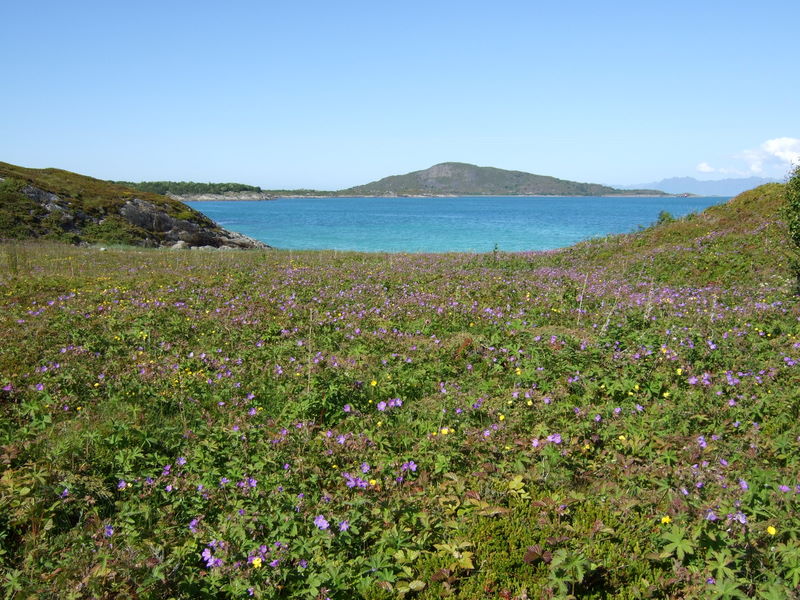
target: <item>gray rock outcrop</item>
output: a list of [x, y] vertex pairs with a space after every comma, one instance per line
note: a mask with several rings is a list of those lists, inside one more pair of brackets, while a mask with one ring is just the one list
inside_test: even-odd
[[[141, 245], [151, 247], [156, 246], [167, 247], [175, 249], [201, 247], [240, 249], [265, 249], [269, 246], [250, 237], [223, 229], [204, 216], [186, 207], [186, 215], [196, 215], [195, 219], [190, 220], [171, 215], [163, 208], [151, 202], [137, 198], [120, 201], [118, 216], [146, 233], [147, 237], [141, 240]], [[56, 218], [64, 230], [80, 234], [83, 228], [91, 224], [100, 224], [108, 214], [103, 216], [89, 215], [72, 207], [69, 199], [63, 199], [56, 194], [28, 184], [20, 190], [27, 197], [40, 204], [52, 218]]]

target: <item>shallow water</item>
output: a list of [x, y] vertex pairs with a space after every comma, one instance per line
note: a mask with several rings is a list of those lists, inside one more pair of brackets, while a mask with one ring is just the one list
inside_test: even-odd
[[187, 202], [225, 228], [253, 237], [274, 247], [288, 249], [323, 249], [402, 252], [486, 252], [497, 248], [504, 251], [543, 250], [567, 246], [589, 238], [615, 233], [626, 233], [654, 223], [662, 210], [677, 217], [702, 210], [729, 198], [710, 197], [673, 198], [651, 197], [449, 197], [445, 198], [317, 198], [281, 199], [273, 201]]

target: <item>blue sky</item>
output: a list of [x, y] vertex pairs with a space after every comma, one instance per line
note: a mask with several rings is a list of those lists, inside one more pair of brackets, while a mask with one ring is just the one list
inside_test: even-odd
[[793, 0], [660, 2], [504, 1], [307, 2], [239, 1], [30, 2], [4, 7], [0, 52], [3, 64], [0, 94], [0, 160], [31, 167], [58, 167], [106, 179], [236, 181], [272, 188], [338, 189], [452, 160], [591, 182], [630, 184], [686, 175], [707, 179], [753, 175], [783, 178], [800, 155], [800, 86], [797, 38], [800, 4]]

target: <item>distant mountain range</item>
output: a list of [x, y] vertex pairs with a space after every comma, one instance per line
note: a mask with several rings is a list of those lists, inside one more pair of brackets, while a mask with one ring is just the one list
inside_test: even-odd
[[338, 191], [336, 195], [346, 196], [439, 195], [525, 195], [582, 196], [630, 195], [640, 194], [655, 195], [665, 195], [661, 191], [650, 189], [620, 189], [598, 184], [569, 181], [520, 171], [513, 171], [490, 167], [483, 167], [464, 163], [448, 162], [435, 165], [427, 169], [400, 175], [390, 176], [374, 182]]
[[700, 180], [690, 177], [672, 177], [656, 182], [630, 186], [619, 186], [624, 189], [654, 188], [670, 194], [690, 194], [702, 196], [734, 196], [764, 184], [779, 182], [775, 179], [753, 177], [745, 178], [733, 178], [717, 180]]

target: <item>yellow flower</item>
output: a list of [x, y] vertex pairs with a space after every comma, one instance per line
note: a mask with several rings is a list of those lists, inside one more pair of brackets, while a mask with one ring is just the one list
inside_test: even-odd
[[371, 379], [370, 385], [374, 387], [375, 386], [377, 385], [377, 381], [373, 379], [372, 381]]
[[772, 536], [776, 535], [777, 531], [775, 527], [770, 525], [770, 526], [767, 527], [767, 533]]
[[382, 421], [378, 421], [376, 425], [378, 426], [376, 427], [381, 427], [382, 425]]
[[661, 519], [661, 523], [664, 524], [668, 524], [673, 520], [668, 516], [663, 516]]
[[529, 399], [526, 403], [528, 407], [533, 405], [533, 401]]
[[262, 564], [262, 558], [258, 557], [253, 558], [251, 565], [252, 563], [253, 568], [260, 568]]
[[625, 435], [622, 435], [618, 436], [618, 438], [620, 441], [624, 441], [626, 440], [626, 436]]
[[369, 481], [369, 485], [374, 486], [377, 484], [377, 480], [373, 479], [370, 479]]
[[521, 368], [517, 367], [515, 370], [516, 374], [519, 375], [520, 375], [522, 371]]
[[505, 416], [502, 414], [499, 415], [499, 420], [501, 421], [505, 420]]
[[681, 368], [677, 368], [676, 370], [676, 374], [679, 375], [681, 375], [683, 371], [682, 370]]
[[446, 427], [442, 428], [441, 429], [441, 433], [442, 435], [446, 435], [449, 433], [449, 429]]

